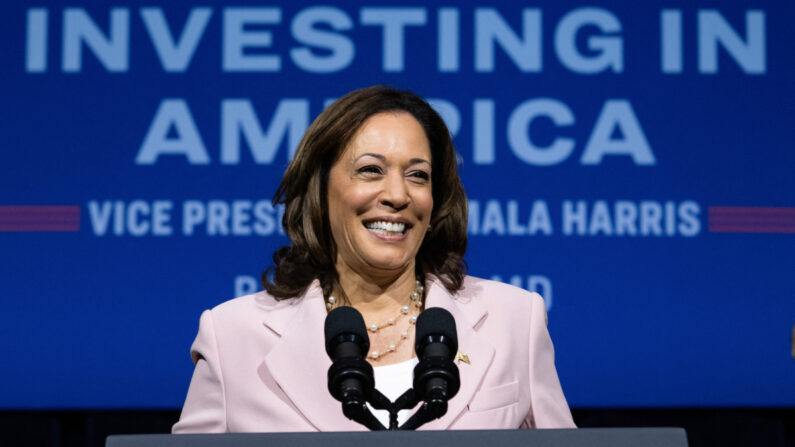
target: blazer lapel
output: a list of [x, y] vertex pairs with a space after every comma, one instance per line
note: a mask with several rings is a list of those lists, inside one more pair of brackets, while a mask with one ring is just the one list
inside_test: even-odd
[[322, 431], [361, 430], [365, 428], [347, 418], [342, 414], [341, 404], [330, 395], [327, 388], [327, 372], [332, 363], [325, 352], [323, 327], [327, 313], [322, 292], [316, 281], [307, 290], [291, 307], [294, 311], [271, 312], [264, 324], [281, 336], [281, 339], [265, 358], [265, 362], [273, 377], [298, 409], [313, 426]]
[[[320, 285], [316, 282], [309, 287], [304, 295], [278, 312], [270, 312], [264, 322], [266, 326], [281, 336], [281, 339], [265, 358], [265, 362], [273, 377], [298, 409], [314, 427], [322, 431], [362, 431], [364, 427], [344, 416], [339, 402], [333, 399], [327, 389], [327, 372], [332, 363], [325, 352], [323, 326], [327, 314]], [[468, 356], [470, 363], [457, 362], [461, 381], [460, 390], [448, 404], [448, 411], [443, 417], [425, 424], [422, 428], [429, 430], [441, 430], [449, 428], [462, 414], [480, 386], [495, 354], [494, 348], [484, 337], [479, 337], [474, 328], [487, 315], [486, 307], [477, 300], [467, 299], [468, 293], [457, 298], [450, 295], [441, 283], [429, 277], [426, 307], [439, 307], [448, 310], [455, 318], [460, 352]]]
[[486, 373], [492, 362], [495, 352], [494, 348], [485, 337], [479, 337], [474, 329], [487, 313], [486, 307], [479, 301], [462, 297], [457, 298], [452, 296], [436, 278], [430, 278], [428, 293], [426, 300], [426, 307], [439, 307], [448, 310], [453, 316], [455, 320], [459, 347], [459, 352], [468, 356], [470, 363], [456, 362], [460, 373], [461, 386], [458, 392], [448, 403], [447, 413], [441, 418], [425, 424], [422, 428], [429, 430], [443, 430], [449, 428], [465, 410], [479, 388]]

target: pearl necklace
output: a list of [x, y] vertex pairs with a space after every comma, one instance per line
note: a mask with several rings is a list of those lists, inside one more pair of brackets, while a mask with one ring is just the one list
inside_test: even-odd
[[[415, 281], [415, 289], [410, 296], [410, 304], [402, 306], [398, 314], [394, 317], [388, 319], [385, 323], [379, 324], [374, 323], [367, 326], [370, 332], [376, 333], [381, 329], [388, 326], [393, 326], [402, 316], [407, 315], [409, 320], [407, 329], [400, 334], [400, 338], [394, 343], [389, 345], [386, 352], [380, 353], [374, 350], [368, 353], [368, 357], [373, 360], [377, 360], [390, 353], [395, 352], [404, 340], [408, 339], [409, 331], [415, 325], [423, 304], [421, 299], [424, 291], [424, 287], [419, 281]], [[333, 296], [329, 296], [326, 301], [326, 307], [329, 312], [338, 305], [336, 298]]]

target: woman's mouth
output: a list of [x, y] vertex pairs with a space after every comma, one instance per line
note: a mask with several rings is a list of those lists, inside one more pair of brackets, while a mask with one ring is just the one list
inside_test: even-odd
[[373, 221], [365, 223], [366, 228], [370, 231], [374, 233], [386, 236], [400, 236], [404, 234], [407, 228], [406, 224], [402, 223], [382, 221]]

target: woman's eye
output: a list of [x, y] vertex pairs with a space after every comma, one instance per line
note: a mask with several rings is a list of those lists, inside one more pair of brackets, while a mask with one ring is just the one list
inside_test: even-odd
[[426, 181], [430, 179], [430, 175], [427, 172], [423, 171], [414, 171], [410, 173], [410, 176], [416, 178], [421, 179]]
[[370, 174], [379, 174], [383, 171], [377, 166], [373, 165], [369, 165], [359, 168], [358, 171], [359, 173]]

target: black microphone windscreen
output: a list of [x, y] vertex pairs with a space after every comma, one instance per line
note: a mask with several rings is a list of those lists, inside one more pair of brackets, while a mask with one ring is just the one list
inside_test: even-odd
[[454, 318], [451, 313], [443, 308], [429, 308], [422, 312], [419, 316], [416, 323], [416, 339], [418, 342], [425, 339], [431, 335], [441, 335], [452, 342], [451, 351], [456, 352], [458, 345], [456, 327]]
[[330, 357], [333, 355], [333, 349], [332, 342], [341, 335], [346, 334], [352, 334], [359, 337], [363, 340], [367, 340], [369, 346], [369, 339], [363, 317], [355, 308], [347, 306], [341, 306], [330, 311], [326, 318], [324, 327], [325, 335], [325, 343], [326, 351]]

